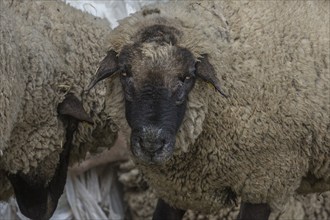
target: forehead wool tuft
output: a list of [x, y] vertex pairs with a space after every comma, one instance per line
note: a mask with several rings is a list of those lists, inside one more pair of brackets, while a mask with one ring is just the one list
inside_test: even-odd
[[149, 44], [144, 44], [142, 48], [142, 54], [146, 59], [151, 61], [155, 66], [165, 66], [170, 63], [175, 62], [176, 56], [175, 57], [175, 52], [176, 48], [173, 46], [168, 44], [166, 45], [162, 45], [151, 43], [147, 43]]
[[176, 88], [179, 82], [179, 77], [183, 76], [188, 70], [186, 66], [186, 60], [183, 56], [179, 51], [177, 47], [170, 44], [166, 44], [162, 45], [155, 43], [145, 43], [140, 46], [141, 56], [139, 57], [135, 57], [132, 63], [132, 69], [134, 81], [136, 87], [143, 87], [146, 82], [155, 84], [168, 88], [172, 90]]

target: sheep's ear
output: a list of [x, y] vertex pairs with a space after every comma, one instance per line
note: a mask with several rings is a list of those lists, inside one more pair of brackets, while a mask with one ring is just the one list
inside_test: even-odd
[[119, 67], [118, 66], [118, 60], [117, 53], [113, 50], [109, 50], [105, 58], [101, 61], [95, 77], [88, 87], [87, 90], [88, 91], [91, 89], [100, 81], [111, 76], [118, 71]]
[[68, 93], [63, 101], [58, 106], [58, 112], [60, 115], [64, 115], [72, 117], [80, 121], [84, 121], [86, 122], [93, 123], [93, 121], [92, 119], [87, 113], [84, 109], [82, 103], [74, 94], [70, 93]]
[[208, 59], [208, 55], [206, 54], [204, 54], [200, 60], [200, 61], [196, 63], [196, 76], [203, 80], [204, 81], [213, 85], [216, 90], [222, 95], [225, 97], [227, 97], [227, 95], [223, 93], [222, 89], [221, 91], [220, 83], [216, 75], [215, 69], [209, 61]]

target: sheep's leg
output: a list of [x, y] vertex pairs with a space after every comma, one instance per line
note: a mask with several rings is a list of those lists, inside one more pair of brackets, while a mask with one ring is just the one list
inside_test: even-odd
[[153, 215], [153, 220], [181, 220], [186, 211], [172, 207], [166, 203], [161, 199], [158, 199], [156, 209]]
[[268, 220], [269, 216], [271, 212], [270, 206], [266, 203], [253, 204], [251, 203], [242, 202], [241, 204], [240, 211], [238, 216], [238, 220]]

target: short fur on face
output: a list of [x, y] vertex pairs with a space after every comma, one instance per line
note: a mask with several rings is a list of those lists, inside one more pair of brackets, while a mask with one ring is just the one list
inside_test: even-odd
[[119, 65], [121, 65], [122, 71], [121, 80], [126, 97], [126, 118], [132, 130], [131, 141], [131, 148], [134, 155], [144, 162], [151, 163], [160, 163], [168, 159], [172, 154], [174, 150], [175, 140], [175, 136], [180, 126], [184, 116], [187, 96], [194, 84], [195, 76], [195, 60], [192, 54], [187, 50], [161, 41], [157, 42], [152, 41], [145, 43], [138, 43], [124, 47], [122, 51], [119, 55]]

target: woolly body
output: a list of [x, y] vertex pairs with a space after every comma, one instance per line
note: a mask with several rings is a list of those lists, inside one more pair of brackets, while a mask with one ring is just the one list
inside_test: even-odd
[[[104, 147], [110, 147], [116, 137], [116, 128], [110, 119], [102, 112], [104, 105], [105, 86], [100, 86], [86, 97], [84, 91], [104, 51], [105, 37], [110, 31], [109, 23], [93, 16], [73, 8], [63, 2], [55, 1], [18, 1], [12, 2], [1, 1], [1, 53], [4, 58], [1, 63], [1, 100], [0, 105], [1, 123], [0, 128], [1, 142], [0, 169], [12, 173], [18, 172], [29, 173], [32, 181], [40, 181], [46, 183], [52, 176], [59, 160], [59, 155], [65, 141], [65, 128], [57, 113], [57, 106], [64, 98], [67, 93], [73, 93], [83, 101], [85, 109], [93, 117], [94, 125], [80, 123], [74, 142], [77, 147], [73, 149], [71, 156], [72, 162], [84, 158], [87, 151], [100, 151]], [[0, 192], [0, 198], [4, 199], [8, 197]], [[107, 130], [107, 135], [100, 134]]]
[[[273, 211], [280, 210], [301, 184], [300, 192], [325, 191], [330, 188], [330, 153], [329, 110], [330, 106], [329, 91], [330, 80], [329, 67], [329, 1], [306, 2], [302, 1], [258, 1], [246, 2], [238, 1], [228, 2], [218, 1], [212, 2], [207, 1], [196, 3], [188, 2], [167, 4], [150, 7], [121, 21], [119, 26], [111, 33], [109, 49], [119, 53], [125, 44], [132, 44], [145, 27], [159, 24], [172, 27], [179, 30], [177, 45], [189, 50], [195, 55], [196, 61], [202, 54], [208, 54], [210, 62], [215, 68], [222, 86], [230, 98], [223, 98], [204, 82], [198, 80], [189, 96], [185, 117], [176, 138], [176, 147], [173, 157], [162, 166], [147, 166], [143, 164], [137, 164], [159, 196], [171, 205], [181, 209], [191, 209], [206, 212], [218, 211], [228, 196], [228, 189], [241, 197], [243, 201], [254, 203], [268, 203]], [[125, 117], [124, 102], [122, 89], [118, 78], [113, 78], [108, 86], [109, 91], [106, 110], [120, 128], [130, 133]], [[167, 57], [161, 52], [154, 52], [155, 60], [161, 60]], [[313, 187], [308, 183], [310, 175], [317, 179]]]

